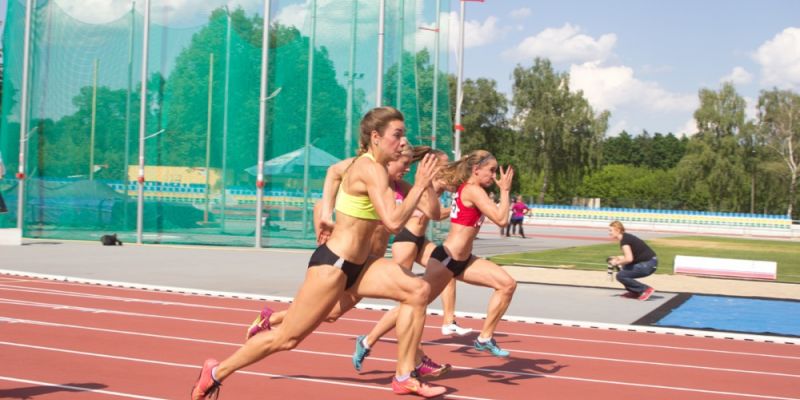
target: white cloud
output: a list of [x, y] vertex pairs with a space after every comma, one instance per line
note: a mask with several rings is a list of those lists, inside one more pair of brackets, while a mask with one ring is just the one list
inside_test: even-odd
[[[606, 132], [608, 137], [617, 137], [623, 131], [627, 131], [629, 128], [629, 124], [626, 119], [622, 119], [611, 126]], [[632, 131], [627, 133], [632, 134]]]
[[[508, 32], [509, 27], [499, 27], [497, 18], [493, 16], [489, 16], [482, 22], [475, 20], [465, 20], [464, 35], [464, 48], [472, 48], [486, 45], [498, 40]], [[442, 23], [449, 20], [450, 28], [449, 40], [450, 42], [450, 49], [455, 53], [458, 48], [458, 41], [460, 22], [460, 18], [457, 12], [451, 12], [446, 20], [443, 18]]]
[[677, 128], [673, 133], [678, 137], [692, 136], [698, 132], [697, 124], [696, 120], [692, 117], [681, 127]]
[[753, 120], [757, 119], [758, 107], [758, 100], [759, 99], [747, 96], [743, 96], [746, 103], [745, 110], [745, 114], [747, 119]]
[[751, 82], [753, 77], [751, 73], [750, 73], [742, 67], [737, 66], [727, 75], [721, 78], [719, 82], [731, 82], [735, 84], [747, 84]]
[[[153, 24], [167, 25], [174, 27], [181, 27], [201, 25], [207, 21], [212, 10], [226, 5], [231, 9], [241, 8], [250, 13], [260, 12], [263, 8], [261, 1], [257, 0], [207, 0], [203, 2], [197, 2], [193, 0], [162, 0], [151, 4], [150, 17]], [[132, 0], [54, 0], [68, 14], [83, 22], [97, 24], [107, 23], [123, 17], [130, 11]], [[144, 1], [140, 0], [135, 3], [136, 10], [140, 15], [144, 13]]]
[[769, 86], [776, 86], [784, 88], [793, 88], [800, 87], [800, 28], [789, 27], [785, 29], [770, 40], [767, 41], [758, 48], [753, 57], [761, 66], [761, 79], [763, 84]]
[[530, 8], [524, 7], [523, 8], [517, 9], [514, 10], [509, 13], [510, 17], [514, 19], [522, 19], [527, 17], [531, 15], [531, 11]]
[[612, 111], [621, 106], [633, 106], [644, 110], [660, 112], [689, 111], [695, 109], [698, 101], [695, 96], [672, 93], [662, 88], [658, 83], [636, 79], [632, 68], [625, 66], [602, 67], [597, 63], [585, 63], [578, 65], [572, 65], [570, 69], [571, 85], [572, 90], [583, 90], [585, 96], [596, 110], [608, 110]]
[[280, 9], [274, 17], [273, 20], [285, 26], [293, 26], [301, 30], [304, 26], [305, 21], [308, 13], [308, 9], [307, 4], [290, 4]]
[[603, 35], [596, 39], [581, 33], [580, 27], [567, 23], [559, 28], [548, 28], [536, 35], [525, 38], [520, 44], [504, 53], [508, 57], [516, 61], [529, 61], [536, 57], [548, 58], [555, 63], [567, 62], [572, 63], [595, 62], [608, 59], [617, 40], [617, 36], [612, 33]]

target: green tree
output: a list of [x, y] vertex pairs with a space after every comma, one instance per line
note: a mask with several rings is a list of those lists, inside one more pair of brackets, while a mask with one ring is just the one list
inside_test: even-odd
[[579, 196], [587, 198], [600, 198], [603, 205], [609, 207], [636, 207], [657, 208], [674, 207], [679, 206], [680, 200], [675, 196], [676, 181], [674, 171], [616, 164], [618, 165], [605, 165], [599, 170], [585, 177], [578, 191]]
[[679, 140], [674, 134], [670, 133], [666, 135], [660, 133], [656, 133], [652, 138], [651, 152], [645, 165], [651, 168], [661, 169], [666, 170], [674, 168], [685, 154], [686, 145], [689, 141], [685, 137]]
[[[262, 18], [257, 15], [249, 17], [241, 8], [231, 12], [231, 43], [225, 44], [228, 19], [224, 8], [212, 12], [208, 24], [194, 35], [191, 42], [176, 58], [175, 67], [165, 84], [165, 121], [162, 147], [165, 151], [162, 161], [164, 165], [204, 166], [206, 156], [206, 140], [208, 133], [208, 94], [210, 66], [213, 55], [210, 164], [215, 167], [220, 167], [225, 156], [227, 173], [235, 182], [249, 177], [241, 172], [254, 164], [257, 156], [262, 24]], [[278, 91], [276, 96], [268, 101], [271, 134], [267, 135], [266, 158], [295, 150], [305, 144], [309, 49], [310, 38], [301, 34], [297, 29], [275, 23], [270, 28], [270, 92]], [[329, 133], [345, 130], [345, 110], [343, 106], [347, 91], [336, 80], [336, 73], [326, 48], [318, 47], [314, 49], [314, 59], [311, 131], [313, 145], [339, 156], [343, 156], [342, 136]], [[226, 52], [230, 52], [227, 126], [224, 125], [225, 119]]]
[[786, 166], [785, 173], [788, 183], [788, 196], [786, 208], [786, 214], [791, 217], [793, 216], [799, 170], [800, 162], [800, 96], [790, 91], [774, 89], [770, 91], [762, 91], [758, 104], [758, 115], [760, 120], [759, 133], [765, 144], [777, 154]]
[[628, 132], [623, 130], [618, 136], [605, 138], [603, 146], [603, 163], [607, 165], [622, 164], [630, 164], [635, 150], [633, 144], [633, 140], [631, 136]]
[[518, 65], [513, 72], [514, 79], [512, 104], [515, 110], [514, 117], [520, 128], [520, 140], [515, 143], [517, 150], [523, 154], [520, 169], [533, 175], [537, 173], [541, 175], [541, 183], [537, 202], [543, 202], [547, 192], [560, 201], [570, 198], [574, 195], [583, 176], [598, 166], [602, 155], [602, 139], [606, 131], [609, 115], [607, 111], [596, 114], [584, 97], [582, 92], [572, 93], [569, 88], [569, 75], [565, 73], [556, 73], [548, 60], [537, 58], [529, 69]]
[[746, 185], [747, 175], [743, 161], [743, 148], [739, 142], [742, 135], [746, 134], [747, 126], [745, 119], [745, 100], [736, 93], [732, 84], [725, 82], [719, 92], [703, 88], [699, 93], [700, 107], [694, 114], [699, 131], [688, 143], [686, 154], [677, 166], [681, 189], [690, 194], [690, 206], [694, 208], [709, 209], [715, 211], [741, 211], [747, 202]]

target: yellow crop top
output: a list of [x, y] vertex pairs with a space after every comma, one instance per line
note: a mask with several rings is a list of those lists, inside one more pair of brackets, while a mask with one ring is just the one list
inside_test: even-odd
[[[337, 194], [335, 208], [337, 211], [350, 216], [363, 219], [374, 220], [380, 219], [369, 197], [365, 195], [359, 196], [350, 195], [343, 190], [343, 185], [340, 184]], [[374, 157], [369, 153], [365, 153], [362, 157], [367, 157], [374, 161], [375, 161]], [[344, 182], [344, 176], [342, 180]]]

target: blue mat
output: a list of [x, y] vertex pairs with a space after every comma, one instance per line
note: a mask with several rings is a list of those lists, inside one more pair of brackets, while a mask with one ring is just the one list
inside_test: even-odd
[[707, 329], [758, 334], [768, 334], [800, 336], [800, 302], [796, 301], [778, 300], [754, 299], [719, 296], [693, 295], [685, 302], [656, 323], [656, 325], [699, 329]]

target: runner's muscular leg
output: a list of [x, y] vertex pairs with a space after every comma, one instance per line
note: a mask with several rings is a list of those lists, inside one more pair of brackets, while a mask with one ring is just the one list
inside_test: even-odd
[[322, 265], [309, 268], [306, 273], [305, 280], [285, 315], [281, 329], [264, 332], [251, 338], [231, 356], [220, 363], [215, 372], [217, 379], [221, 381], [233, 372], [256, 362], [275, 352], [293, 349], [320, 324], [329, 313], [339, 299], [344, 287], [346, 277], [341, 270], [332, 266]]
[[425, 318], [426, 301], [430, 292], [430, 284], [420, 279], [390, 260], [384, 259], [378, 259], [368, 267], [350, 291], [362, 297], [381, 298], [391, 299], [399, 302], [397, 322], [396, 326], [398, 339], [398, 351], [397, 374], [402, 375], [411, 373], [415, 367], [414, 359], [417, 345], [420, 340]]
[[472, 284], [492, 288], [494, 291], [490, 299], [487, 312], [487, 316], [479, 337], [487, 338], [493, 335], [497, 325], [509, 306], [517, 285], [516, 281], [502, 268], [493, 262], [479, 258], [475, 258], [474, 260], [464, 272], [461, 277], [462, 281]]

